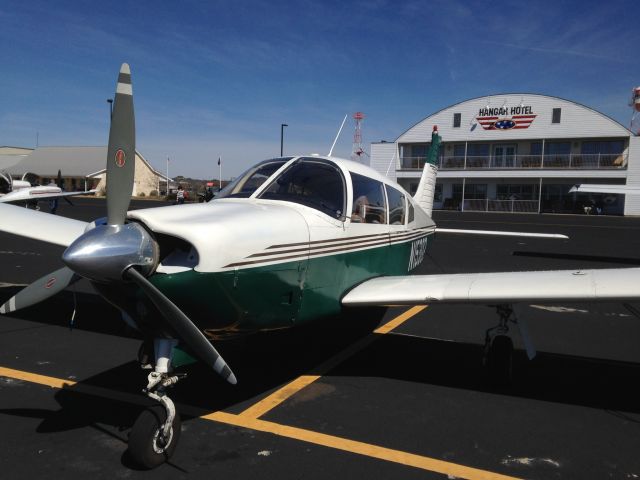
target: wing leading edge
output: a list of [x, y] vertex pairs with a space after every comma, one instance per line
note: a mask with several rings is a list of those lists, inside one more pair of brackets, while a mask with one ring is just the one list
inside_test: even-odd
[[55, 198], [68, 197], [82, 195], [88, 195], [96, 193], [96, 190], [83, 191], [79, 192], [59, 192], [46, 189], [42, 187], [34, 187], [36, 188], [19, 190], [6, 194], [0, 197], [0, 203], [13, 203], [44, 200], [50, 200]]
[[569, 191], [569, 193], [580, 192], [590, 193], [617, 194], [640, 194], [640, 188], [626, 185], [616, 185], [594, 184], [580, 184], [572, 187]]
[[478, 230], [458, 229], [449, 229], [436, 227], [436, 233], [464, 234], [473, 235], [484, 235], [501, 236], [524, 237], [538, 238], [559, 239], [569, 239], [568, 235], [560, 234], [537, 233], [525, 232], [499, 231]]
[[11, 205], [6, 205], [0, 204], [0, 231], [6, 232], [34, 239], [67, 247], [86, 230], [88, 223], [59, 216], [53, 215], [24, 208]]
[[459, 274], [442, 274], [415, 276], [379, 277], [364, 282], [353, 289], [343, 298], [342, 303], [349, 306], [370, 306], [415, 305], [434, 303], [458, 303], [497, 304], [536, 301], [556, 302], [561, 301], [632, 301], [640, 299], [640, 267], [620, 269], [569, 270]]

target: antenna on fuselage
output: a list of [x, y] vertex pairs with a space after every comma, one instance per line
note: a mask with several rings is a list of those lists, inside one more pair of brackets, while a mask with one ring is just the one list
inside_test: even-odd
[[330, 150], [327, 156], [331, 156], [336, 143], [340, 135], [347, 118], [348, 114], [345, 114], [344, 118], [340, 127], [334, 140]]

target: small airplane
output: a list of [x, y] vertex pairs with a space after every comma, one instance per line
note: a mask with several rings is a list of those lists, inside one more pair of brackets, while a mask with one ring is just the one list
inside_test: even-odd
[[176, 350], [183, 349], [208, 365], [231, 385], [237, 378], [212, 343], [223, 339], [339, 318], [345, 323], [363, 308], [381, 315], [387, 306], [438, 303], [472, 303], [495, 306], [499, 324], [485, 334], [487, 366], [499, 372], [510, 371], [513, 346], [509, 334], [509, 323], [521, 330], [529, 357], [536, 354], [522, 321], [515, 318], [512, 305], [521, 302], [556, 301], [630, 301], [640, 299], [640, 268], [594, 270], [410, 275], [422, 262], [435, 234], [473, 234], [567, 238], [563, 235], [444, 229], [439, 229], [431, 218], [437, 170], [435, 163], [440, 138], [434, 129], [431, 149], [415, 196], [410, 196], [401, 186], [362, 164], [330, 156], [309, 155], [274, 158], [262, 161], [228, 184], [211, 202], [128, 211], [134, 179], [135, 130], [130, 66], [123, 64], [119, 72], [110, 131], [107, 161], [107, 217], [89, 223], [0, 204], [0, 230], [66, 247], [62, 268], [33, 282], [1, 306], [0, 313], [6, 314], [49, 298], [80, 278], [87, 278], [99, 294], [122, 312], [123, 320], [139, 330], [144, 338], [141, 363], [151, 367], [143, 393], [160, 403], [160, 416], [149, 410], [143, 411], [131, 429], [128, 448], [132, 460], [149, 469], [166, 461], [176, 449], [181, 421], [167, 390], [184, 376], [173, 370]]
[[0, 177], [6, 184], [7, 193], [0, 193], [0, 203], [23, 203], [27, 206], [34, 205], [37, 207], [37, 202], [41, 200], [50, 200], [59, 198], [63, 198], [70, 203], [68, 197], [80, 195], [94, 194], [96, 190], [83, 191], [77, 192], [65, 192], [62, 187], [61, 171], [58, 171], [58, 180], [57, 184], [53, 183], [45, 186], [32, 186], [31, 183], [25, 180], [13, 180], [10, 174], [0, 172]]

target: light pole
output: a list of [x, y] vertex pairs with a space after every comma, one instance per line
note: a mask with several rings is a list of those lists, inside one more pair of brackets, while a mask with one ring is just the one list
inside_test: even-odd
[[284, 127], [288, 127], [288, 125], [286, 124], [281, 124], [281, 144], [280, 155], [282, 158], [283, 154], [283, 137]]
[[113, 101], [115, 101], [111, 98], [108, 98], [107, 101], [109, 103], [110, 107], [110, 120], [112, 119], [113, 109]]

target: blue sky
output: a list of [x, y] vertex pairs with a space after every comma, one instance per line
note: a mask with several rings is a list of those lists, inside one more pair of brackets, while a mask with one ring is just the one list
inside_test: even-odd
[[[592, 107], [628, 126], [631, 111], [627, 104], [633, 86], [640, 85], [640, 63], [637, 52], [640, 41], [636, 2], [555, 1], [551, 2], [395, 1], [240, 1], [77, 1], [1, 0], [0, 5], [0, 145], [34, 147], [37, 133], [40, 145], [105, 145], [108, 137], [108, 98], [112, 96], [121, 62], [131, 64], [137, 124], [137, 149], [155, 166], [163, 170], [167, 156], [171, 158], [170, 176], [218, 177], [217, 156], [223, 156], [223, 177], [235, 176], [256, 161], [280, 154], [280, 124], [285, 122], [285, 153], [327, 153], [344, 115], [364, 111], [363, 140], [368, 150], [370, 141], [392, 140], [418, 121], [440, 109], [472, 97], [507, 92], [528, 92], [560, 96]], [[334, 152], [348, 158], [353, 144], [353, 121], [347, 124]]]

